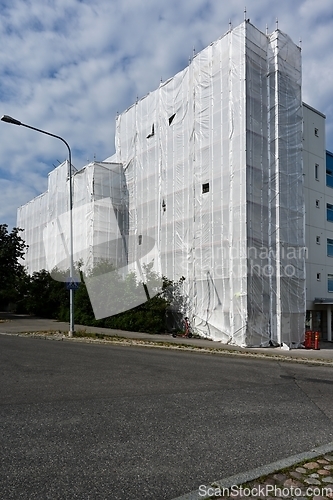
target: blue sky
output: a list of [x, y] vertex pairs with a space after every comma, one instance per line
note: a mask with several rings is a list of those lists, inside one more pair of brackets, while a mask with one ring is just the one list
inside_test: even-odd
[[[303, 81], [303, 100], [326, 115], [326, 148], [333, 151], [333, 0], [242, 0], [144, 0], [0, 0], [0, 115], [8, 114], [25, 123], [63, 137], [71, 146], [73, 163], [78, 170], [93, 159], [102, 160], [114, 153], [115, 117], [140, 97], [157, 88], [159, 84], [185, 67], [194, 50], [199, 51], [228, 31], [229, 21], [236, 27], [244, 18], [244, 3], [251, 22], [263, 31], [273, 32], [277, 17], [279, 29], [288, 34], [296, 44], [302, 39]], [[6, 223], [11, 227], [16, 226], [16, 209], [47, 189], [47, 173], [67, 157], [67, 149], [61, 142], [26, 129], [0, 122], [0, 223]]]

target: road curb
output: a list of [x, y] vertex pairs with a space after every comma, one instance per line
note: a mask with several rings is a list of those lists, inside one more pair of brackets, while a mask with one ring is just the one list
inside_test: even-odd
[[117, 340], [118, 335], [113, 337], [105, 334], [106, 339], [90, 338], [88, 333], [87, 337], [68, 337], [63, 332], [48, 330], [50, 331], [6, 332], [0, 332], [0, 335], [18, 336], [20, 337], [50, 340], [73, 342], [98, 343], [104, 344], [156, 348], [197, 353], [224, 356], [245, 357], [250, 357], [256, 359], [272, 360], [280, 362], [288, 362], [327, 366], [333, 366], [333, 360], [323, 358], [291, 356], [286, 353], [274, 352], [261, 352], [249, 350], [228, 349], [228, 347], [219, 346], [205, 347], [196, 345], [195, 342], [188, 344], [172, 343], [167, 340], [145, 339], [126, 337], [121, 337]]
[[[333, 442], [328, 443], [328, 444], [316, 447], [306, 452], [294, 455], [288, 457], [264, 466], [259, 467], [243, 473], [238, 474], [213, 482], [210, 484], [205, 486], [210, 486], [214, 488], [231, 488], [231, 486], [237, 486], [257, 479], [264, 476], [277, 472], [281, 470], [295, 465], [306, 460], [310, 460], [333, 451]], [[199, 490], [195, 490], [184, 495], [171, 500], [204, 500], [215, 497], [201, 496]]]

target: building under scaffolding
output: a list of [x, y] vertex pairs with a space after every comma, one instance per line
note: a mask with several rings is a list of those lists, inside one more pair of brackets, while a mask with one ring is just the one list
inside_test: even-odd
[[[147, 238], [155, 242], [150, 255], [157, 271], [173, 281], [185, 276], [184, 292], [188, 299], [187, 314], [198, 333], [214, 340], [244, 346], [253, 346], [285, 343], [297, 347], [303, 339], [305, 312], [304, 200], [303, 193], [302, 142], [301, 51], [280, 29], [267, 36], [249, 22], [244, 21], [194, 57], [189, 66], [132, 106], [117, 118], [116, 137], [116, 153], [107, 164], [93, 164], [74, 174], [74, 253], [84, 262], [108, 256], [107, 245], [100, 247], [100, 239], [126, 241], [123, 249], [117, 248], [120, 261], [139, 262], [142, 257], [141, 244]], [[67, 255], [61, 240], [66, 232], [66, 222], [59, 231], [59, 216], [69, 210], [65, 196], [58, 190], [67, 183], [56, 181], [54, 194], [47, 193], [48, 207], [30, 233], [32, 240], [43, 224], [50, 228], [51, 219], [57, 225], [53, 231], [43, 231], [45, 242], [58, 235], [59, 249], [55, 244], [52, 265], [64, 261]], [[30, 215], [39, 211], [38, 203], [43, 203], [44, 194], [19, 210], [18, 226], [26, 228], [26, 238]], [[41, 258], [41, 237], [38, 233], [35, 250], [29, 249], [28, 259]], [[96, 175], [100, 175], [101, 192], [96, 196]], [[38, 260], [30, 269], [41, 268], [43, 260]], [[117, 172], [117, 181], [113, 180], [114, 167]], [[66, 180], [66, 173], [60, 168], [59, 172]], [[80, 207], [89, 204], [90, 210]], [[117, 193], [113, 192], [114, 181]]]

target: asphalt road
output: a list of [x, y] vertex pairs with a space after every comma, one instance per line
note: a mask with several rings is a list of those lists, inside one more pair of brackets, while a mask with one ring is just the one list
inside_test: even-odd
[[333, 440], [333, 368], [287, 362], [179, 352], [141, 347], [128, 347], [55, 341], [0, 335], [0, 410], [1, 444], [0, 499], [56, 499], [169, 500], [210, 482], [304, 451]]

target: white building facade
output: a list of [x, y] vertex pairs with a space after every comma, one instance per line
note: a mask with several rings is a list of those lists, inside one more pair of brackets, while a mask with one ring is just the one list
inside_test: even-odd
[[[73, 172], [73, 218], [74, 262], [82, 264], [82, 270], [92, 269], [99, 261], [108, 259], [117, 267], [122, 267], [127, 261], [124, 242], [125, 235], [128, 231], [128, 199], [124, 174], [122, 166], [118, 164], [107, 162], [92, 162], [80, 170]], [[48, 176], [48, 190], [44, 193], [18, 209], [17, 220], [17, 226], [24, 229], [23, 238], [29, 246], [26, 253], [24, 263], [29, 274], [44, 269], [51, 271], [55, 268], [60, 271], [67, 271], [69, 267], [69, 226], [70, 222], [69, 211], [69, 195], [68, 162], [66, 161], [53, 170]]]
[[[280, 30], [266, 36], [246, 20], [198, 54], [184, 70], [136, 103], [117, 118], [115, 155], [101, 164], [90, 164], [74, 175], [74, 254], [88, 267], [102, 258], [114, 259], [114, 238], [125, 244], [116, 245], [120, 268], [123, 262], [138, 262], [142, 257], [142, 245], [148, 238], [151, 242], [149, 256], [157, 272], [172, 280], [185, 276], [184, 293], [188, 299], [186, 312], [195, 330], [203, 336], [226, 343], [244, 346], [287, 345], [295, 348], [303, 341], [306, 311], [323, 310], [316, 299], [331, 298], [323, 286], [329, 274], [330, 256], [322, 254], [326, 267], [319, 271], [317, 254], [312, 249], [312, 235], [321, 236], [321, 250], [333, 236], [333, 223], [324, 219], [331, 188], [325, 185], [325, 134], [323, 115], [301, 103], [301, 50]], [[27, 263], [30, 272], [44, 267], [37, 257], [42, 251], [42, 245], [55, 239], [53, 256], [46, 267], [66, 261], [66, 222], [61, 218], [61, 231], [57, 219], [65, 210], [65, 201], [60, 210], [55, 201], [59, 195], [43, 194], [19, 210], [18, 225], [24, 228], [27, 243], [34, 240], [34, 250], [29, 249]], [[38, 213], [45, 195], [48, 199], [48, 220], [35, 216], [34, 229], [29, 232], [31, 214]], [[54, 184], [55, 191], [69, 189], [65, 167], [59, 170], [63, 180]], [[315, 200], [325, 197], [311, 219], [309, 208], [310, 195]], [[313, 328], [317, 315], [309, 312], [306, 318]], [[317, 234], [321, 225], [332, 233]], [[321, 172], [322, 179], [313, 178], [314, 171]], [[317, 129], [318, 137], [311, 137], [312, 129]], [[325, 304], [327, 324], [330, 306]], [[43, 224], [43, 243], [40, 229]], [[322, 281], [316, 279], [321, 272]]]
[[304, 331], [305, 299], [304, 212], [302, 152], [301, 50], [284, 34], [277, 30], [272, 35], [266, 36], [248, 22], [244, 22], [198, 54], [187, 68], [138, 102], [118, 117], [116, 136], [116, 161], [123, 164], [129, 192], [129, 231], [139, 236], [146, 235], [155, 239], [163, 274], [172, 280], [185, 276], [185, 291], [189, 299], [189, 316], [197, 331], [209, 338], [239, 345], [299, 344]]
[[325, 115], [305, 104], [303, 108], [304, 123], [303, 138], [304, 177], [304, 187], [306, 214], [306, 245], [307, 249], [306, 268], [306, 325], [308, 329], [321, 331], [322, 338], [332, 341], [333, 272], [333, 154], [326, 151], [325, 136]]

